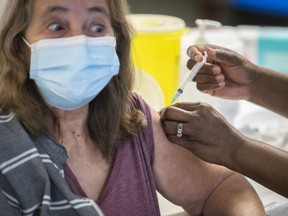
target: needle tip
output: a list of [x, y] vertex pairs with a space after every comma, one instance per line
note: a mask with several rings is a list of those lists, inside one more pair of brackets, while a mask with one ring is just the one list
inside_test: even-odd
[[172, 105], [176, 100], [176, 99], [182, 94], [177, 91], [173, 98], [171, 102]]

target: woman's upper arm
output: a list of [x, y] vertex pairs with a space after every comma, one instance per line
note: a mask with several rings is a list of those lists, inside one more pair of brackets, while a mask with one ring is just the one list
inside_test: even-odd
[[226, 168], [210, 164], [207, 163], [199, 159], [191, 152], [178, 145], [171, 143], [167, 138], [162, 129], [159, 115], [156, 111], [152, 110], [152, 119], [155, 148], [155, 160], [153, 166], [153, 171], [157, 189], [162, 195], [175, 204], [183, 207], [186, 209], [192, 209], [197, 214], [202, 212], [205, 203], [209, 196], [219, 184], [233, 173]]

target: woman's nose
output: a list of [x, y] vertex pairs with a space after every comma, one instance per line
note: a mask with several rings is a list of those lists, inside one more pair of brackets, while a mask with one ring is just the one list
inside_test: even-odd
[[72, 27], [72, 25], [69, 31], [68, 31], [66, 36], [69, 37], [77, 36], [80, 35], [84, 35], [86, 34], [84, 29], [81, 27]]
[[[85, 26], [85, 23], [83, 19], [82, 21], [82, 17], [79, 15], [78, 17], [76, 16], [72, 18], [71, 16], [71, 18], [69, 22], [69, 29], [66, 35], [68, 37], [76, 36], [80, 35], [84, 35], [87, 34]], [[74, 15], [70, 15], [72, 16]]]

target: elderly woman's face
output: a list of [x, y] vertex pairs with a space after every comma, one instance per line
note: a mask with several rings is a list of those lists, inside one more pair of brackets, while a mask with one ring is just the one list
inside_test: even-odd
[[111, 24], [110, 16], [107, 3], [107, 0], [34, 0], [32, 19], [26, 32], [25, 37], [30, 43], [38, 42], [41, 39], [55, 38], [72, 37], [70, 36], [84, 35], [92, 37], [107, 36], [113, 36], [113, 30]]

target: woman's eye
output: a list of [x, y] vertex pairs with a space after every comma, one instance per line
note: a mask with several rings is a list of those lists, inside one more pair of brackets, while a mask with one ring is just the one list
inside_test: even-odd
[[59, 31], [63, 30], [62, 26], [58, 23], [54, 23], [50, 25], [49, 26], [48, 28], [53, 31]]
[[102, 25], [96, 24], [98, 25], [93, 25], [90, 29], [91, 33], [92, 32], [98, 33], [96, 32], [102, 32], [104, 28]]

